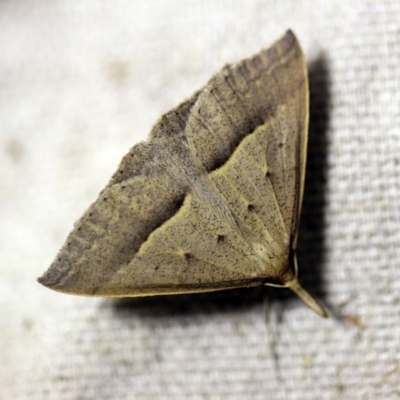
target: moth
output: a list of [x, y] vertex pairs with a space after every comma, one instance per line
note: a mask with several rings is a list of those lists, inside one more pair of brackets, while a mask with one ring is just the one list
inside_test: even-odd
[[122, 297], [192, 293], [261, 285], [281, 286], [291, 289], [309, 306], [321, 316], [326, 316], [324, 309], [300, 284], [297, 278], [296, 247], [304, 186], [308, 130], [309, 96], [306, 61], [295, 35], [289, 30], [272, 45], [253, 56], [233, 65], [228, 65], [212, 77], [206, 85], [177, 107], [163, 115], [154, 126], [147, 141], [135, 145], [123, 159], [118, 169], [96, 200], [76, 223], [52, 265], [38, 282], [57, 291], [80, 295]]

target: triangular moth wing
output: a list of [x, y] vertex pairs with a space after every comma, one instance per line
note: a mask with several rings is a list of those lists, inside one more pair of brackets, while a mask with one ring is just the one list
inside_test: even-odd
[[260, 53], [237, 64], [226, 67], [212, 78], [205, 87], [175, 109], [164, 115], [154, 127], [148, 141], [134, 146], [124, 158], [119, 168], [97, 200], [77, 223], [51, 267], [39, 281], [55, 290], [83, 295], [127, 296], [196, 292], [269, 283], [285, 284], [295, 281], [295, 290], [305, 299], [294, 273], [292, 259], [296, 245], [304, 181], [308, 120], [308, 87], [306, 65], [300, 46], [292, 32], [288, 31], [280, 40]]

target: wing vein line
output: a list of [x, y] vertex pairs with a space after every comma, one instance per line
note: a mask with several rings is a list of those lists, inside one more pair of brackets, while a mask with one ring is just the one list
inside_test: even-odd
[[[268, 239], [272, 242], [276, 243], [276, 241], [271, 235], [268, 229], [265, 224], [257, 213], [255, 213], [256, 218], [258, 219], [261, 224], [265, 229], [265, 230], [268, 234]], [[238, 195], [238, 198], [241, 198], [247, 201], [246, 199], [241, 193], [229, 180], [224, 177], [225, 181], [229, 184]], [[250, 231], [252, 231], [251, 226], [250, 227], [246, 221], [242, 219], [244, 221], [243, 222], [249, 230]], [[226, 200], [222, 193], [221, 194], [225, 199]], [[233, 215], [235, 215], [235, 212], [233, 212]]]
[[[252, 180], [245, 170], [243, 168], [243, 173], [249, 182], [253, 187], [257, 193], [260, 199], [262, 204], [264, 204], [265, 209], [268, 210], [268, 203], [264, 201], [264, 199], [257, 186]], [[280, 222], [286, 234], [286, 227], [284, 223], [280, 208], [278, 202], [277, 204], [275, 193], [273, 196], [274, 200], [274, 204], [280, 215]], [[271, 186], [269, 178], [268, 181], [267, 185]], [[268, 230], [268, 228], [264, 223], [265, 228]], [[249, 153], [246, 152], [249, 156], [250, 157]], [[273, 187], [272, 189], [273, 193], [274, 193]]]
[[[266, 177], [268, 182], [269, 188], [271, 191], [272, 192], [276, 207], [279, 212], [280, 219], [283, 226], [286, 234], [288, 234], [286, 225], [285, 224], [281, 209], [279, 203], [277, 199], [275, 190], [269, 177], [268, 176]], [[265, 157], [267, 168], [268, 168], [267, 154], [267, 150], [265, 150]], [[257, 138], [258, 145], [259, 144], [261, 148], [262, 150], [263, 148], [261, 144]]]
[[[209, 228], [207, 223], [197, 216], [196, 214], [192, 213], [193, 218], [197, 220], [203, 227], [205, 231], [207, 231], [210, 235], [212, 237], [214, 236], [214, 232]], [[169, 235], [168, 236], [169, 240], [176, 244], [178, 247], [182, 248], [185, 246], [183, 246]], [[218, 264], [214, 265], [219, 268], [223, 267], [223, 269], [224, 269], [235, 272], [236, 270], [234, 267], [230, 268], [226, 268], [225, 266]], [[234, 251], [232, 252], [240, 254], [237, 250], [238, 249], [231, 244], [226, 243], [224, 244], [228, 246]], [[193, 256], [199, 259], [196, 255], [196, 253], [193, 253]]]

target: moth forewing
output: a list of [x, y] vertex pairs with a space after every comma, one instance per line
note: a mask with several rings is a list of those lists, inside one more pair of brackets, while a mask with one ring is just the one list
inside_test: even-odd
[[209, 291], [265, 284], [281, 285], [289, 288], [319, 314], [325, 316], [323, 309], [300, 285], [297, 279], [295, 254], [304, 184], [308, 123], [308, 90], [307, 71], [303, 53], [293, 33], [288, 30], [283, 37], [259, 53], [236, 64], [226, 66], [189, 99], [160, 118], [152, 130], [148, 141], [136, 144], [124, 158], [118, 170], [96, 200], [77, 223], [49, 270], [38, 281], [51, 289], [73, 294], [106, 296], [138, 296]]

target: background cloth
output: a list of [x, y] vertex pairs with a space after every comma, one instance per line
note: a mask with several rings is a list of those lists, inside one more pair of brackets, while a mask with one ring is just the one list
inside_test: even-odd
[[[0, 0], [0, 399], [400, 399], [400, 2], [396, 0], [367, 1], [270, 0], [140, 1]], [[241, 60], [273, 42], [289, 28], [295, 32], [305, 52], [309, 68], [311, 99], [311, 119], [305, 199], [300, 231], [299, 254], [300, 282], [326, 305], [331, 318], [322, 320], [284, 289], [247, 289], [208, 294], [126, 300], [75, 297], [52, 292], [35, 281], [48, 267], [74, 224], [114, 173], [122, 156], [138, 141], [145, 138], [158, 117], [188, 97], [226, 63]], [[267, 310], [263, 307], [265, 291], [268, 295]]]

